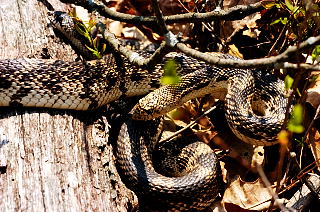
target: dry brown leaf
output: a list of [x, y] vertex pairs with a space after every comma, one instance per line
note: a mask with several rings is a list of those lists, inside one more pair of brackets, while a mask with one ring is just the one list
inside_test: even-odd
[[317, 165], [319, 171], [320, 169], [320, 134], [318, 130], [314, 128], [312, 128], [310, 132], [308, 138], [309, 136], [309, 141], [312, 153]]
[[[246, 25], [248, 28], [245, 33], [251, 37], [256, 37], [260, 31], [258, 31], [256, 24], [256, 20], [261, 18], [261, 14], [260, 13], [256, 13], [243, 18], [242, 20], [230, 21], [225, 22], [221, 27], [221, 32], [226, 36], [224, 37], [229, 37], [234, 31], [238, 31], [239, 29], [243, 29]], [[227, 1], [223, 1], [223, 8], [225, 9], [236, 6], [237, 5], [247, 5], [255, 3], [259, 1], [260, 0], [225, 0]]]
[[270, 205], [270, 201], [272, 197], [270, 193], [268, 188], [265, 187], [263, 182], [259, 179], [253, 182], [243, 182], [239, 176], [234, 178], [225, 192], [222, 200], [224, 204], [226, 209], [230, 208], [232, 212], [236, 208], [238, 212], [240, 209], [248, 211], [261, 210], [266, 210]]
[[[239, 139], [230, 131], [226, 132], [222, 132], [218, 135], [222, 137], [216, 137], [212, 139], [215, 141], [215, 144], [217, 140], [220, 144], [223, 143], [222, 147], [223, 149], [227, 149], [231, 152], [227, 155], [233, 158], [239, 162], [243, 167], [246, 167], [246, 169], [250, 169], [255, 172], [255, 168], [257, 164], [259, 165], [263, 165], [264, 159], [264, 148], [261, 146], [256, 146], [256, 147], [250, 144], [245, 143]], [[249, 170], [244, 170], [245, 173]], [[235, 174], [239, 174], [241, 173], [237, 173]], [[232, 167], [231, 170], [233, 169]]]
[[190, 114], [190, 110], [189, 110], [185, 107], [179, 107], [171, 111], [167, 114], [171, 119], [173, 119], [174, 122], [182, 121], [185, 122], [186, 126], [189, 123], [192, 117], [192, 114]]
[[205, 130], [194, 130], [195, 133], [199, 139], [200, 140], [207, 144], [209, 144], [212, 139], [217, 135], [217, 132], [213, 130], [209, 129]]
[[214, 212], [227, 212], [227, 211], [221, 203], [221, 201], [219, 201], [217, 202], [209, 208], [211, 208], [211, 210], [209, 211]]
[[316, 110], [320, 103], [320, 77], [317, 77], [317, 78], [313, 84], [307, 91], [307, 95], [306, 102], [310, 103]]
[[227, 52], [231, 55], [241, 58], [243, 58], [243, 56], [240, 52], [238, 48], [233, 44], [228, 46], [229, 48], [229, 52]]

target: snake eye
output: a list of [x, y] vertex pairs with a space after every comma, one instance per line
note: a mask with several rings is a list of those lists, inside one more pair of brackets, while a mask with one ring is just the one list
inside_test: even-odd
[[67, 14], [64, 12], [59, 11], [55, 11], [54, 13], [54, 17], [57, 22], [62, 23], [64, 18], [63, 16]]

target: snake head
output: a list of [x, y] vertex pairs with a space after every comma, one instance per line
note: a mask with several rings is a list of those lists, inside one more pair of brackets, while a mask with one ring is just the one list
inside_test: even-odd
[[70, 16], [65, 12], [58, 11], [54, 11], [49, 13], [49, 19], [54, 28], [55, 28], [62, 32], [67, 31], [73, 30], [74, 26], [74, 22], [71, 16]]
[[143, 98], [135, 105], [131, 112], [132, 118], [132, 119], [137, 120], [150, 120], [158, 117], [165, 114], [167, 112], [163, 110], [161, 106], [158, 109], [159, 104], [155, 104], [149, 101], [142, 101], [147, 99]]
[[150, 93], [146, 96], [139, 100], [139, 101], [134, 107], [130, 113], [131, 113], [132, 117], [132, 119], [139, 120], [150, 120], [158, 117], [165, 114], [173, 109], [178, 105], [179, 107], [179, 103], [174, 100], [180, 100], [178, 99], [173, 98], [173, 96], [169, 93], [165, 91], [169, 90], [164, 87], [162, 87]]
[[137, 120], [148, 120], [152, 119], [153, 115], [152, 108], [144, 108], [138, 103], [139, 104], [135, 105], [131, 112], [132, 118], [132, 119]]

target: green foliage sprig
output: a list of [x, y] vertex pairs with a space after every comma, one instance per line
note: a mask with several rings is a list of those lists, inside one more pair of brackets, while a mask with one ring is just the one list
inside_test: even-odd
[[263, 4], [265, 8], [269, 9], [275, 7], [285, 12], [282, 16], [271, 22], [271, 25], [280, 24], [285, 25], [290, 32], [286, 35], [292, 39], [303, 40], [312, 35], [312, 33], [316, 33], [320, 28], [320, 9], [318, 5], [312, 1], [303, 1], [285, 0], [280, 1], [265, 1]]
[[303, 120], [303, 109], [302, 105], [298, 104], [297, 104], [295, 105], [294, 105], [287, 127], [288, 130], [294, 133], [302, 133], [304, 130], [304, 128], [302, 124]]
[[163, 68], [164, 70], [164, 74], [161, 79], [160, 82], [165, 85], [172, 84], [176, 84], [180, 82], [181, 78], [177, 73], [177, 69], [178, 67], [176, 63], [173, 59], [166, 61]]
[[86, 43], [85, 45], [87, 49], [91, 51], [94, 56], [98, 59], [102, 58], [103, 54], [105, 53], [106, 47], [106, 43], [102, 42], [102, 36], [99, 36], [99, 32], [97, 32], [95, 37], [93, 37], [92, 32], [96, 26], [97, 23], [91, 18], [90, 19], [86, 25], [77, 15], [74, 9], [69, 13], [71, 17], [72, 17], [75, 24], [75, 28], [79, 34], [81, 36], [82, 36]]

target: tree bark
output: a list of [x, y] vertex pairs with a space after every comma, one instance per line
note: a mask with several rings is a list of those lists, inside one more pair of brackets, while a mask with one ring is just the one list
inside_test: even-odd
[[[17, 110], [9, 108], [1, 108], [0, 113], [0, 211], [130, 211], [136, 206], [136, 199], [131, 191], [127, 189], [122, 183], [115, 167], [112, 146], [112, 142], [109, 138], [109, 126], [106, 118], [94, 112], [80, 112], [45, 109], [29, 109]], [[66, 10], [67, 6], [56, 0], [0, 0], [0, 59], [24, 57], [37, 58], [49, 58], [65, 60], [75, 60], [77, 57], [71, 47], [63, 43], [61, 39], [57, 38], [49, 24], [47, 13], [51, 6], [56, 10]]]

